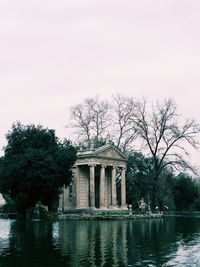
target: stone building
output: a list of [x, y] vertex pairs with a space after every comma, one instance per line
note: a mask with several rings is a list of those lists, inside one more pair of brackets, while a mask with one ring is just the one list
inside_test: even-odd
[[[126, 209], [126, 189], [125, 174], [127, 157], [117, 148], [110, 143], [95, 149], [91, 148], [87, 150], [80, 150], [77, 154], [77, 160], [73, 169], [73, 180], [70, 186], [66, 188], [64, 187], [59, 200], [59, 211], [66, 211], [72, 209], [119, 209]], [[120, 188], [117, 195], [116, 177], [118, 177]]]

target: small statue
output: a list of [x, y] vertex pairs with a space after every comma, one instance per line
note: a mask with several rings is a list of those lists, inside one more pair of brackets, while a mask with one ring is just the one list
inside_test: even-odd
[[155, 208], [156, 213], [159, 213], [159, 207], [157, 205]]
[[132, 215], [132, 205], [130, 203], [128, 206], [129, 215]]
[[145, 209], [147, 206], [148, 205], [144, 202], [144, 198], [142, 198], [139, 202], [138, 200], [138, 205], [142, 212], [144, 213]]

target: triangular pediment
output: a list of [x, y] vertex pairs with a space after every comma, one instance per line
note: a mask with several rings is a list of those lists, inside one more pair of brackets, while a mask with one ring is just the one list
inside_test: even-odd
[[126, 160], [127, 158], [120, 150], [115, 147], [111, 145], [112, 146], [105, 146], [98, 149], [94, 152], [94, 155], [99, 157], [113, 159]]
[[115, 163], [122, 165], [128, 160], [127, 156], [116, 147], [114, 145], [110, 144], [106, 144], [98, 148], [94, 149], [79, 151], [77, 154], [77, 164], [82, 164], [82, 165], [90, 163], [90, 164], [94, 163], [95, 164], [109, 164], [111, 165]]

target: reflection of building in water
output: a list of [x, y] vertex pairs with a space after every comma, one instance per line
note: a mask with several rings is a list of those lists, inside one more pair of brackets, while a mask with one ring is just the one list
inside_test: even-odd
[[10, 220], [6, 220], [2, 219], [4, 220], [0, 220], [0, 257], [1, 255], [5, 250], [9, 248], [9, 240], [10, 232], [12, 221]]
[[101, 221], [97, 222], [87, 221], [74, 221], [73, 223], [66, 221], [59, 221], [59, 237], [56, 242], [60, 242], [60, 248], [62, 248], [62, 254], [69, 255], [70, 259], [71, 266], [87, 266], [82, 263], [85, 262], [89, 262], [89, 266], [127, 266], [128, 257], [127, 255], [128, 251], [127, 244], [127, 223], [120, 221]]
[[11, 221], [9, 220], [0, 220], [0, 241], [8, 239], [9, 237], [11, 225]]
[[[77, 160], [75, 166], [73, 170], [73, 183], [69, 186], [67, 188], [63, 188], [63, 192], [60, 196], [59, 206], [59, 210], [78, 209], [98, 208], [103, 209], [115, 209], [120, 205], [121, 209], [126, 209], [126, 197], [125, 174], [125, 170], [127, 157], [117, 148], [113, 145], [109, 143], [101, 147], [95, 149], [91, 148], [88, 150], [82, 150], [77, 153]], [[118, 174], [121, 178], [121, 193], [119, 197], [117, 197], [116, 188], [116, 177]]]

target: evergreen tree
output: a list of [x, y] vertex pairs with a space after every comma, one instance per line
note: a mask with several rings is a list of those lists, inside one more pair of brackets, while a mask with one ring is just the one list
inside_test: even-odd
[[50, 208], [51, 208], [58, 198], [60, 188], [63, 184], [68, 185], [71, 181], [71, 168], [75, 161], [76, 157], [76, 150], [73, 146], [70, 141], [66, 140], [62, 142], [55, 136], [54, 130], [42, 127], [42, 126], [29, 125], [25, 126], [18, 122], [12, 126], [12, 128], [6, 136], [8, 143], [5, 149], [5, 155], [1, 158], [0, 165], [0, 188], [2, 192], [8, 194], [16, 203], [17, 210], [23, 213], [27, 208], [32, 207], [39, 201]]

